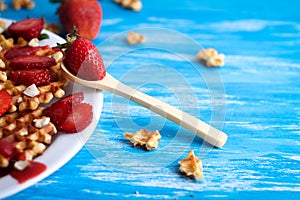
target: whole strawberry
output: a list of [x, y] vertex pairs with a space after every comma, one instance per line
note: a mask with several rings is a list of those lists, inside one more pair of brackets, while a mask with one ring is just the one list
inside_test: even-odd
[[74, 26], [76, 26], [79, 34], [83, 37], [89, 39], [95, 39], [99, 32], [102, 19], [102, 10], [101, 6], [97, 0], [49, 0], [52, 2], [62, 2], [57, 11], [61, 23], [64, 27], [68, 33], [72, 33]]
[[105, 67], [101, 56], [96, 46], [86, 38], [79, 37], [74, 33], [71, 37], [67, 37], [67, 48], [65, 52], [65, 57], [63, 61], [68, 70], [69, 70], [74, 74], [81, 78], [88, 80], [101, 80], [106, 74]]

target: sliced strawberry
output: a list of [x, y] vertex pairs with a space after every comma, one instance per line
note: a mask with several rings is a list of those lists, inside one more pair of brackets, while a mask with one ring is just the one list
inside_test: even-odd
[[55, 125], [57, 126], [65, 121], [70, 111], [69, 112], [68, 106], [67, 104], [60, 101], [57, 102], [53, 104], [49, 107], [44, 110], [44, 115], [50, 117], [51, 122]]
[[47, 68], [56, 65], [56, 63], [55, 59], [51, 57], [46, 56], [28, 55], [30, 56], [18, 57], [17, 57], [11, 60], [9, 66], [14, 70], [35, 69]]
[[7, 29], [10, 34], [14, 37], [22, 37], [26, 40], [28, 41], [32, 39], [33, 38], [37, 38], [40, 34], [43, 28], [44, 24], [44, 20], [39, 18], [30, 18], [22, 20], [11, 24]]
[[15, 153], [15, 151], [16, 143], [12, 142], [8, 142], [4, 140], [0, 139], [0, 154], [6, 158], [7, 158], [11, 159]]
[[84, 100], [84, 96], [83, 92], [78, 92], [67, 96], [61, 100], [59, 101], [61, 101], [69, 105], [69, 106], [76, 105], [80, 103]]
[[48, 45], [44, 45], [46, 46], [39, 46], [35, 47], [27, 46], [17, 46], [13, 47], [7, 51], [4, 55], [5, 58], [9, 60], [10, 60], [14, 58], [22, 56], [35, 55], [37, 52], [42, 51], [48, 51], [52, 48]]
[[9, 93], [8, 94], [7, 90], [4, 89], [0, 91], [0, 116], [4, 113], [10, 108], [11, 102], [11, 97]]
[[52, 123], [58, 126], [60, 124], [64, 122], [69, 114], [72, 112], [72, 107], [77, 105], [83, 101], [84, 97], [82, 92], [78, 92], [70, 95], [54, 103], [49, 107], [44, 110], [44, 114], [49, 117], [50, 117]]
[[51, 73], [46, 69], [33, 69], [29, 70], [20, 70], [12, 71], [10, 75], [10, 80], [18, 84], [23, 84], [28, 86], [34, 84], [37, 86], [45, 85], [50, 83], [51, 77]]
[[64, 122], [58, 126], [58, 130], [61, 131], [68, 133], [75, 133], [79, 132], [83, 130], [88, 126], [89, 126], [92, 121], [93, 118], [92, 107], [90, 104], [85, 103], [81, 103], [73, 107], [72, 111], [68, 116]]

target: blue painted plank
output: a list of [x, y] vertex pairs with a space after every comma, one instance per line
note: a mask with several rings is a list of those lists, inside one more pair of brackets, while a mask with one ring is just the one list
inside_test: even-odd
[[[227, 144], [221, 149], [214, 149], [202, 144], [202, 140], [171, 122], [121, 98], [105, 93], [103, 113], [94, 134], [85, 147], [67, 164], [52, 175], [33, 186], [9, 198], [14, 199], [26, 198], [71, 199], [93, 198], [98, 199], [258, 199], [296, 199], [300, 197], [299, 157], [300, 150], [299, 107], [300, 85], [299, 79], [300, 67], [299, 49], [300, 41], [300, 27], [299, 2], [290, 0], [284, 2], [276, 1], [186, 1], [143, 1], [143, 10], [139, 14], [118, 7], [111, 1], [100, 1], [104, 11], [103, 25], [99, 36], [93, 41], [99, 48], [110, 73], [129, 85], [180, 108], [220, 128], [230, 136]], [[159, 129], [162, 135], [159, 149], [149, 152], [133, 147], [123, 137], [124, 131], [134, 131], [145, 127], [149, 129]], [[177, 162], [185, 156], [190, 148], [203, 160], [204, 180], [196, 181], [179, 174]], [[46, 1], [36, 1], [37, 6], [34, 10], [11, 11], [1, 12], [1, 17], [19, 19], [29, 16], [45, 16], [46, 21], [57, 22], [58, 20], [54, 13], [58, 5], [51, 5]], [[199, 46], [215, 48], [226, 55], [225, 66], [217, 69], [208, 69], [193, 60]], [[144, 31], [149, 41], [144, 44], [128, 48], [124, 39], [128, 31], [136, 29]], [[167, 35], [168, 31], [176, 31], [177, 33]], [[160, 33], [157, 28], [163, 28]]]

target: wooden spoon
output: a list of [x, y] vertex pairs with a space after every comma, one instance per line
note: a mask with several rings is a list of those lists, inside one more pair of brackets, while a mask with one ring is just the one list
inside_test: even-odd
[[159, 100], [125, 85], [107, 73], [105, 77], [101, 80], [97, 81], [89, 81], [81, 79], [75, 76], [70, 72], [66, 68], [62, 62], [61, 64], [61, 68], [65, 76], [70, 80], [88, 87], [94, 88], [111, 92], [115, 94], [119, 95], [132, 101], [147, 108], [156, 113], [174, 122], [201, 137], [203, 140], [216, 147], [222, 147], [226, 143], [227, 139], [227, 135], [221, 131], [194, 117], [174, 107]]

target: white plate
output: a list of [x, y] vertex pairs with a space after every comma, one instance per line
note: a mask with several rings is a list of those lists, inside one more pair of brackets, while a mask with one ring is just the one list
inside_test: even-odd
[[[35, 177], [21, 184], [20, 184], [14, 179], [9, 175], [0, 178], [0, 199], [7, 197], [27, 188], [41, 180], [45, 178], [57, 170], [70, 160], [74, 156], [75, 156], [89, 138], [94, 131], [100, 117], [102, 109], [103, 103], [103, 95], [101, 91], [88, 88], [75, 84], [70, 84], [66, 89], [66, 93], [73, 93], [77, 91], [84, 91], [85, 100], [83, 101], [93, 105], [93, 110], [94, 116], [91, 125], [81, 132], [76, 134], [70, 134], [58, 133], [58, 135], [50, 146], [46, 150], [43, 155], [36, 158], [35, 161], [41, 162], [47, 166], [47, 170]], [[44, 40], [39, 44], [43, 45], [47, 44], [54, 47], [58, 43], [63, 43], [66, 41], [59, 36], [54, 34], [51, 32], [44, 30], [43, 29], [43, 33], [47, 33], [49, 35], [49, 39]], [[9, 20], [0, 18], [0, 20], [6, 20], [8, 25], [13, 21]]]

